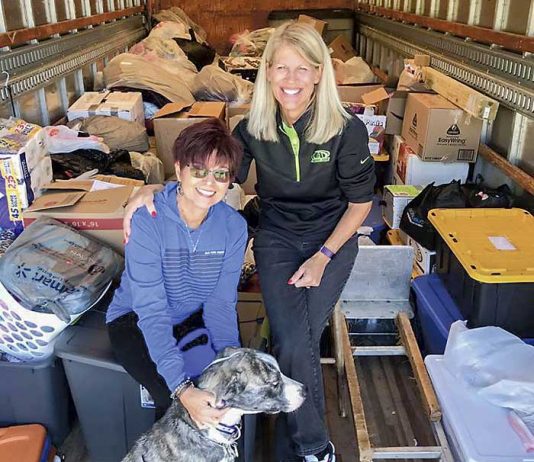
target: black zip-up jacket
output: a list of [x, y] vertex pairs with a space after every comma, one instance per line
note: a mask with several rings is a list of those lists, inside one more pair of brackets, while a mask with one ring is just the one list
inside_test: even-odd
[[279, 142], [259, 141], [250, 134], [246, 127], [248, 120], [244, 119], [234, 128], [234, 134], [244, 147], [244, 157], [237, 176], [237, 182], [242, 183], [246, 180], [252, 159], [256, 162], [257, 178], [256, 191], [261, 201], [260, 228], [273, 230], [291, 236], [298, 236], [302, 239], [323, 240], [329, 236], [345, 211], [348, 203], [364, 203], [372, 200], [375, 181], [374, 162], [368, 148], [368, 134], [363, 122], [355, 117], [348, 120], [341, 134], [320, 145], [308, 143], [305, 139], [304, 132], [312, 113], [307, 110], [293, 126], [294, 130], [284, 125], [278, 112], [277, 117]]

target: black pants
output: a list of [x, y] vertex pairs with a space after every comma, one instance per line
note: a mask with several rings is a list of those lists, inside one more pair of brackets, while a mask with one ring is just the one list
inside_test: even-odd
[[[138, 317], [133, 311], [120, 317], [108, 324], [108, 331], [115, 358], [133, 378], [147, 389], [155, 402], [156, 410], [156, 420], [161, 418], [171, 403], [170, 392], [164, 380], [158, 372], [155, 364], [150, 357], [143, 334], [137, 325]], [[203, 327], [202, 310], [199, 310], [182, 323], [174, 326], [173, 333], [177, 341], [196, 328]]]
[[329, 440], [325, 420], [325, 406], [319, 347], [321, 335], [350, 274], [358, 251], [357, 236], [352, 237], [339, 251], [327, 266], [320, 285], [309, 289], [295, 287], [286, 283], [302, 263], [318, 251], [323, 242], [302, 241], [296, 236], [289, 238], [270, 231], [259, 230], [254, 242], [254, 252], [264, 301], [271, 328], [273, 351], [279, 362], [282, 372], [307, 386], [308, 396], [304, 403], [296, 412], [279, 415], [276, 428], [276, 461], [298, 460], [298, 456], [314, 454], [325, 448]]

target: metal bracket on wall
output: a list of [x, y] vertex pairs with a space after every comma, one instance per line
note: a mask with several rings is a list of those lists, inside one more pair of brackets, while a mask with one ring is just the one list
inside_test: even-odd
[[431, 55], [431, 66], [497, 100], [506, 106], [530, 117], [534, 116], [534, 62], [531, 58], [495, 49], [417, 27], [399, 23], [387, 19], [361, 13], [358, 13], [358, 33], [391, 49], [404, 56], [411, 56], [422, 53]]
[[0, 86], [0, 105], [9, 103], [11, 99], [36, 90], [50, 84], [54, 81], [116, 51], [121, 51], [142, 39], [146, 34], [143, 15], [138, 15], [70, 35], [66, 35], [59, 38], [53, 38], [41, 43], [12, 50], [0, 54], [0, 70], [9, 73], [9, 81]]

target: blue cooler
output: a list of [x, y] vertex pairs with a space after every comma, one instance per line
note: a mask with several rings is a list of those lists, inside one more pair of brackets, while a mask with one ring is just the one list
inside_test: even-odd
[[[445, 286], [443, 281], [438, 274], [430, 274], [415, 278], [412, 282], [413, 293], [414, 297], [416, 318], [419, 322], [421, 332], [424, 343], [424, 351], [426, 355], [431, 354], [442, 354], [444, 353], [450, 327], [453, 322], [464, 319], [460, 312], [458, 307], [450, 295]], [[523, 339], [526, 343], [534, 345], [534, 339]]]

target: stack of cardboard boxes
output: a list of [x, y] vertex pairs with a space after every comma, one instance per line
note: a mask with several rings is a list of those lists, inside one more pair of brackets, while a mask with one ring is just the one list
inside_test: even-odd
[[[109, 177], [100, 177], [101, 183], [94, 180], [78, 180], [60, 181], [43, 185], [44, 194], [33, 202], [31, 206], [25, 210], [22, 216], [25, 227], [41, 216], [51, 217], [92, 236], [112, 248], [120, 254], [124, 253], [122, 220], [126, 203], [136, 187], [143, 185], [142, 181], [125, 178]], [[86, 92], [68, 109], [67, 116], [69, 120], [99, 115], [116, 116], [123, 119], [138, 122], [144, 126], [144, 110], [140, 92], [109, 92]]]

